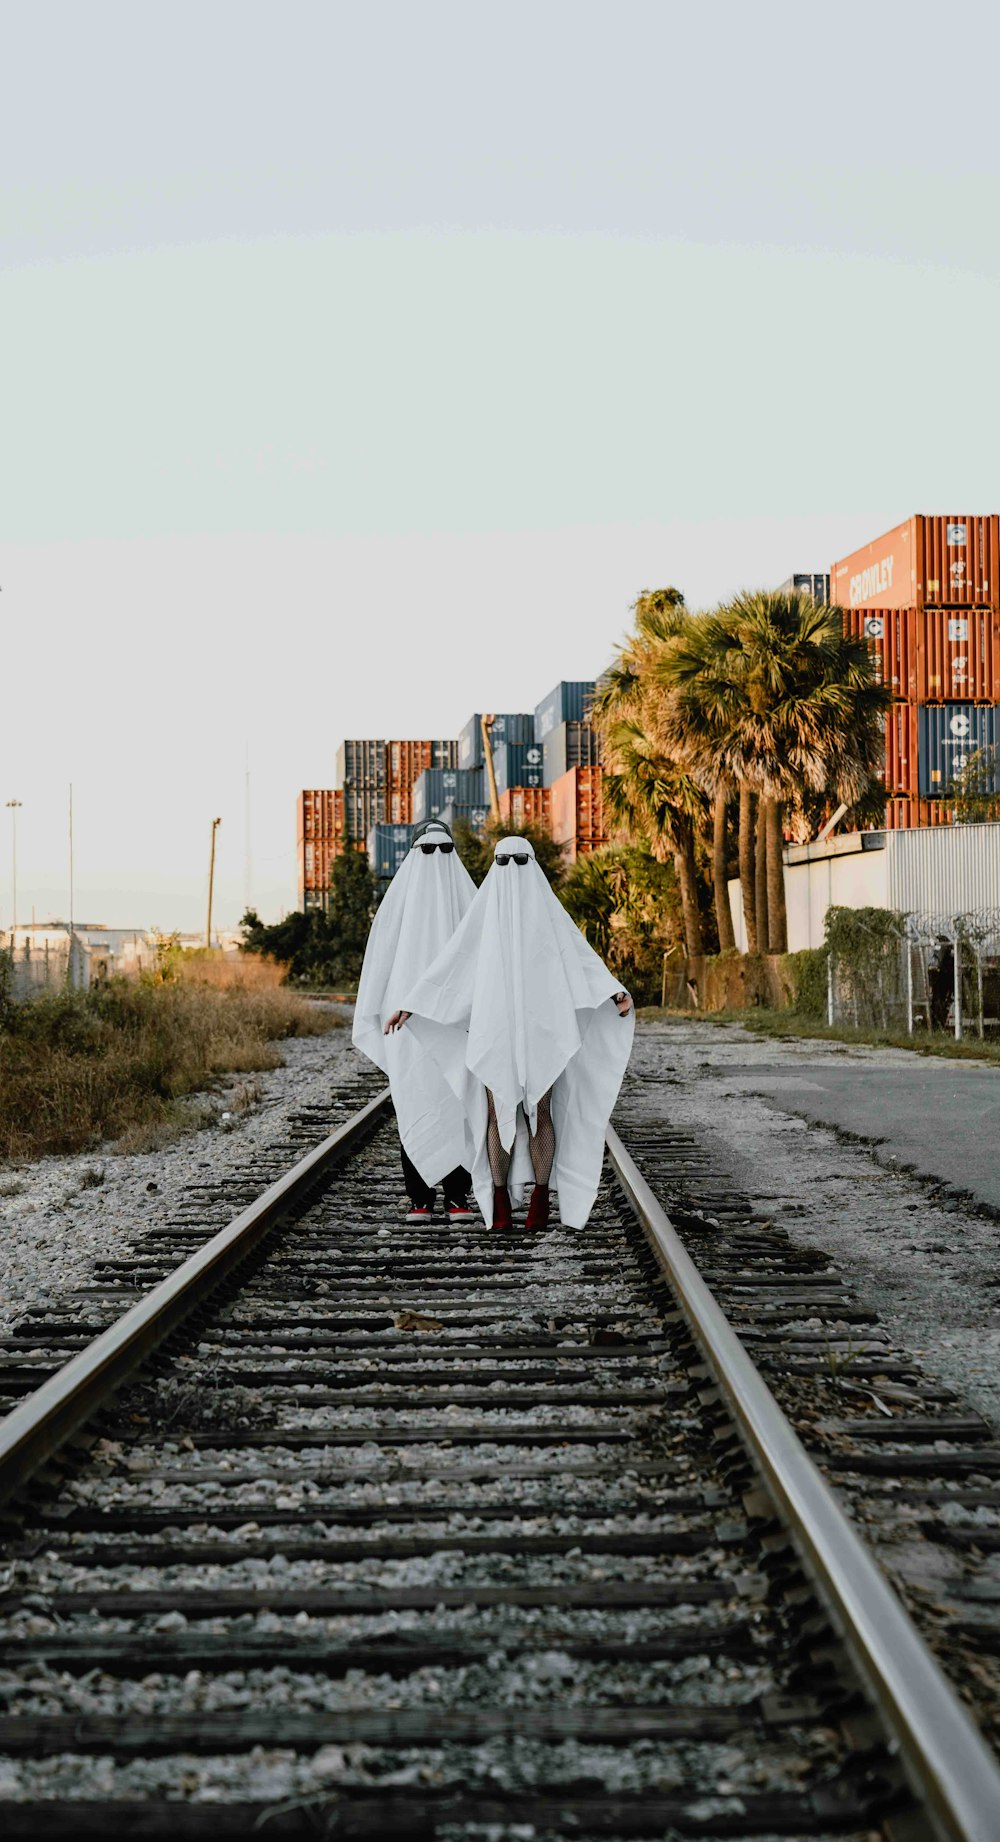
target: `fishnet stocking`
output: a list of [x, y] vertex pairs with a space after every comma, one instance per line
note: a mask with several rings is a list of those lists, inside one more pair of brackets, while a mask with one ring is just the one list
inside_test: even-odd
[[536, 1184], [548, 1185], [555, 1152], [555, 1137], [550, 1108], [551, 1094], [551, 1088], [538, 1101], [536, 1131], [529, 1139], [530, 1155]]
[[[555, 1148], [555, 1136], [551, 1118], [551, 1088], [538, 1102], [536, 1133], [529, 1136], [529, 1150], [536, 1183], [547, 1185], [551, 1174]], [[502, 1146], [492, 1093], [487, 1087], [488, 1120], [487, 1127], [487, 1153], [494, 1187], [501, 1188], [507, 1185], [512, 1155]]]
[[488, 1115], [487, 1136], [487, 1150], [492, 1180], [495, 1188], [506, 1188], [512, 1155], [502, 1146], [492, 1092], [487, 1088]]

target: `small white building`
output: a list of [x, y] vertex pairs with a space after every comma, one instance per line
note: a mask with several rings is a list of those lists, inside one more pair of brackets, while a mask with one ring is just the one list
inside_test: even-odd
[[98, 924], [74, 924], [71, 935], [69, 923], [57, 920], [44, 923], [19, 924], [14, 930], [0, 935], [0, 949], [11, 958], [14, 972], [14, 994], [21, 999], [37, 991], [52, 990], [68, 984], [80, 990], [119, 974], [133, 975], [154, 968], [156, 961], [156, 936], [147, 929], [114, 928]]
[[[786, 846], [784, 872], [789, 952], [822, 946], [826, 911], [830, 906], [887, 908], [907, 913], [948, 917], [1000, 910], [1000, 822], [892, 831], [856, 832], [834, 836], [823, 842]], [[739, 881], [729, 883], [730, 904], [738, 950], [746, 951], [746, 934]]]

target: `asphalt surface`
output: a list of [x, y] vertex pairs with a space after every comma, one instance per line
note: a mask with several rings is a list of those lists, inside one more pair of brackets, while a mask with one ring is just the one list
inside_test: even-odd
[[814, 1059], [800, 1040], [794, 1068], [776, 1062], [726, 1068], [727, 1080], [774, 1102], [784, 1112], [845, 1131], [868, 1142], [879, 1161], [908, 1169], [1000, 1212], [1000, 1067], [924, 1057], [904, 1051], [846, 1051], [841, 1058], [826, 1043]]

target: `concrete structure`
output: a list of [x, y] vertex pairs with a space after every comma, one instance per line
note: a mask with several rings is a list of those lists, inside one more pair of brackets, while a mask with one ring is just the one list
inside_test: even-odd
[[[909, 830], [842, 834], [821, 843], [786, 846], [784, 875], [789, 952], [823, 945], [826, 910], [831, 906], [888, 908], [907, 913], [948, 917], [1000, 910], [1000, 824], [989, 823]], [[746, 937], [739, 881], [728, 884], [738, 950], [746, 952]]]

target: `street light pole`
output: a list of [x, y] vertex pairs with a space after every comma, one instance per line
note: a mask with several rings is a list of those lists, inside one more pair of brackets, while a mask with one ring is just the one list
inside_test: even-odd
[[211, 947], [212, 914], [216, 839], [216, 831], [221, 822], [221, 817], [215, 817], [212, 822], [211, 834], [207, 917], [205, 943], [207, 949]]
[[16, 799], [11, 799], [6, 802], [7, 809], [11, 810], [12, 836], [12, 919], [11, 942], [11, 957], [14, 958], [17, 909], [17, 869], [16, 846], [16, 811], [21, 808], [22, 802]]

